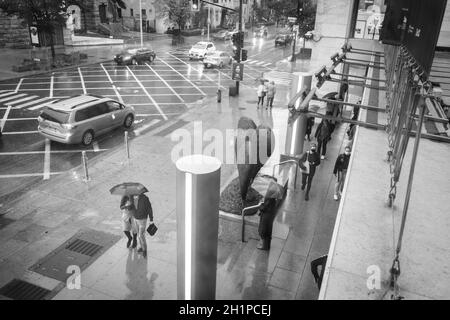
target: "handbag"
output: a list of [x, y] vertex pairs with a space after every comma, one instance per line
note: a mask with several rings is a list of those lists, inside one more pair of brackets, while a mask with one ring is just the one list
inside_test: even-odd
[[148, 226], [147, 231], [150, 235], [151, 236], [153, 236], [156, 232], [158, 229], [154, 223], [152, 223]]
[[302, 169], [300, 166], [300, 171], [305, 174], [309, 174], [310, 170], [310, 163], [308, 159], [309, 157], [309, 152], [307, 152], [307, 157], [306, 162], [305, 160], [302, 164], [306, 167], [306, 169]]

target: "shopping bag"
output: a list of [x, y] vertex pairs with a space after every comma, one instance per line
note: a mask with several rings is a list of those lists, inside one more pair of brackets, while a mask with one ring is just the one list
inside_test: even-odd
[[147, 229], [147, 232], [151, 235], [149, 236], [153, 236], [156, 232], [158, 229], [154, 223], [151, 223]]
[[306, 161], [302, 163], [305, 168], [306, 169], [302, 169], [300, 166], [300, 170], [302, 173], [309, 174], [310, 170], [310, 163], [307, 159]]

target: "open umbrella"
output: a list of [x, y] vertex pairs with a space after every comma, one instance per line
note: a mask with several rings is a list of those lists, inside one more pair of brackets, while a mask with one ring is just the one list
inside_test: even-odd
[[110, 189], [110, 193], [113, 195], [118, 195], [122, 196], [129, 195], [137, 195], [143, 193], [148, 192], [147, 188], [140, 183], [132, 182], [126, 182], [115, 186]]
[[272, 198], [277, 199], [282, 199], [284, 192], [284, 187], [277, 183], [277, 181], [274, 177], [267, 175], [257, 175], [253, 181], [251, 187], [259, 193], [266, 199]]

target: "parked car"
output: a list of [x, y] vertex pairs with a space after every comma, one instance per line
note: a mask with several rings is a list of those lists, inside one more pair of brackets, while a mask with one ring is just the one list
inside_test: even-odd
[[291, 34], [278, 34], [275, 39], [275, 46], [280, 45], [286, 46], [289, 44], [291, 44], [292, 40], [293, 39]]
[[203, 41], [199, 41], [201, 42], [198, 42], [192, 46], [188, 53], [190, 61], [192, 59], [198, 59], [202, 60], [205, 56], [205, 55], [213, 52], [216, 51], [216, 48], [212, 42]]
[[114, 60], [117, 64], [122, 65], [124, 64], [127, 65], [131, 64], [134, 65], [140, 64], [146, 62], [151, 62], [155, 59], [156, 55], [152, 49], [144, 48], [139, 48], [135, 49], [129, 49], [124, 51], [114, 56]]
[[227, 40], [231, 39], [231, 35], [230, 31], [226, 30], [222, 30], [212, 35], [213, 39], [226, 41]]
[[133, 107], [118, 102], [112, 99], [94, 95], [77, 95], [72, 97], [57, 101], [45, 107], [38, 118], [38, 132], [45, 137], [51, 140], [67, 144], [76, 144], [80, 143], [86, 146], [90, 145], [95, 137], [121, 126], [129, 128], [133, 125], [135, 117], [135, 111]]
[[206, 56], [203, 61], [205, 68], [216, 67], [223, 68], [224, 65], [233, 63], [232, 62], [232, 57], [227, 53], [223, 51], [215, 51], [214, 53], [208, 54]]

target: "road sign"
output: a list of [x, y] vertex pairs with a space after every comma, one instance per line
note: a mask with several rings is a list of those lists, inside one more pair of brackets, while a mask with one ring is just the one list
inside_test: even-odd
[[297, 19], [296, 17], [288, 17], [288, 21], [294, 23], [298, 20]]
[[233, 63], [232, 68], [232, 80], [238, 81], [242, 81], [243, 79], [243, 73], [244, 65], [241, 63]]

